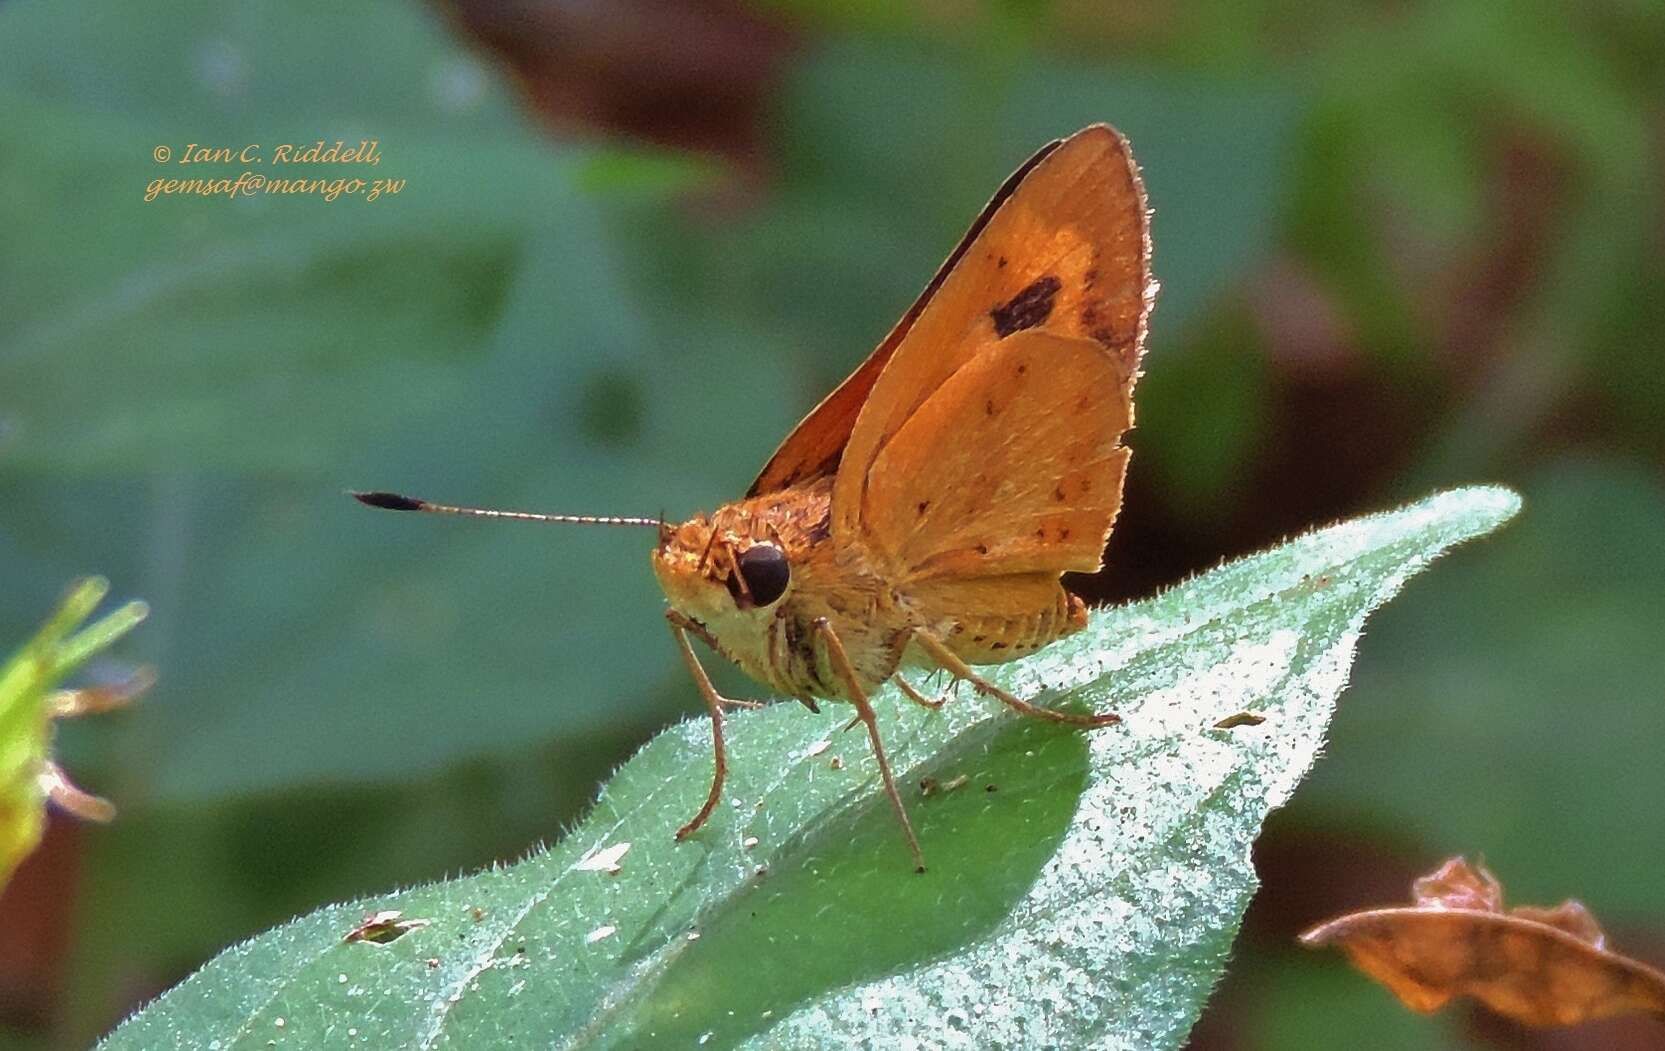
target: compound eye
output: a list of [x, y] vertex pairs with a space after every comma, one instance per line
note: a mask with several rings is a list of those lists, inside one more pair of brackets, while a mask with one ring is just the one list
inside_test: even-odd
[[739, 555], [738, 567], [755, 606], [767, 606], [779, 599], [786, 589], [790, 578], [789, 563], [783, 551], [778, 547], [768, 544], [757, 544]]

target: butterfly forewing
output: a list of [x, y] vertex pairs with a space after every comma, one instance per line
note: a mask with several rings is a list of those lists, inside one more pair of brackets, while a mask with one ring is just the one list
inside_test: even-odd
[[[1034, 331], [1091, 342], [1114, 363], [1111, 382], [1091, 392], [1106, 412], [1130, 419], [1131, 383], [1136, 376], [1150, 300], [1148, 217], [1144, 192], [1124, 139], [1109, 127], [1093, 126], [1075, 134], [1040, 159], [998, 206], [920, 311], [873, 384], [843, 450], [833, 491], [833, 535], [851, 538], [868, 536], [865, 494], [880, 453], [924, 403], [959, 369], [1019, 333]], [[1007, 427], [1017, 431], [1030, 422], [1010, 419]], [[1030, 468], [1049, 472], [1056, 466], [1042, 461]], [[971, 475], [951, 482], [971, 484]]]

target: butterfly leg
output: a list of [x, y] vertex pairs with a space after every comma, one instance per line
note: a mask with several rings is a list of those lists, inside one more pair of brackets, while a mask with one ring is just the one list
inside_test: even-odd
[[978, 675], [943, 642], [928, 632], [916, 630], [912, 638], [928, 656], [952, 675], [970, 682], [975, 689], [1002, 702], [1021, 714], [1070, 725], [1086, 727], [1098, 727], [1120, 722], [1120, 716], [1113, 713], [1085, 714], [1070, 713], [1035, 705], [1020, 699]]
[[894, 675], [894, 680], [903, 693], [910, 699], [921, 706], [934, 711], [942, 708], [946, 703], [947, 698], [943, 697], [933, 700], [926, 697], [908, 682], [901, 674]]
[[826, 652], [835, 672], [842, 680], [851, 701], [857, 710], [857, 717], [867, 728], [873, 752], [881, 773], [884, 788], [902, 828], [916, 865], [916, 872], [924, 873], [925, 867], [923, 855], [895, 782], [878, 730], [875, 714], [842, 642], [826, 618], [818, 618], [815, 624], [816, 631], [826, 646]]
[[675, 610], [667, 610], [666, 615], [671, 631], [687, 666], [709, 710], [712, 722], [712, 735], [714, 750], [714, 767], [713, 780], [707, 799], [696, 815], [676, 832], [676, 839], [683, 840], [696, 831], [708, 820], [720, 800], [726, 775], [726, 754], [724, 736], [724, 709], [728, 707], [761, 707], [757, 702], [733, 700], [722, 696], [715, 688], [693, 650], [687, 634], [693, 623]]

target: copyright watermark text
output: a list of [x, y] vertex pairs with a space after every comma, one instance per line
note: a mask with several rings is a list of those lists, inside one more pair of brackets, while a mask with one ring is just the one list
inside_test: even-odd
[[[306, 166], [357, 166], [371, 169], [381, 164], [380, 140], [369, 139], [356, 142], [316, 140], [305, 143], [244, 143], [235, 145], [190, 143], [179, 146], [157, 144], [151, 155], [156, 165], [191, 166], [193, 171], [150, 179], [142, 197], [148, 203], [159, 197], [190, 196], [235, 198], [261, 196], [313, 196], [332, 202], [346, 196], [371, 201], [400, 193], [407, 183], [403, 178], [369, 177], [353, 174], [314, 175], [306, 171]], [[227, 172], [206, 171], [216, 166], [231, 169]], [[259, 169], [280, 169], [270, 174]]]

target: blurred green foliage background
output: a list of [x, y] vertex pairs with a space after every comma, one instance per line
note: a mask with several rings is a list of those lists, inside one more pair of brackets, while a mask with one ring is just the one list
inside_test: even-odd
[[[1304, 1048], [1368, 1033], [1373, 1047], [1656, 1047], [1659, 1029], [1619, 1023], [1539, 1038], [1462, 1008], [1414, 1018], [1336, 959], [1301, 955], [1292, 933], [1333, 911], [1403, 897], [1411, 877], [1452, 852], [1483, 853], [1519, 903], [1582, 897], [1621, 946], [1665, 964], [1665, 763], [1665, 380], [1665, 186], [1665, 9], [1640, 0], [1407, 3], [891, 3], [454, 0], [446, 4], [3, 3], [0, 35], [0, 640], [22, 641], [72, 577], [96, 571], [154, 610], [118, 657], [157, 665], [162, 680], [139, 710], [60, 732], [65, 765], [124, 810], [109, 829], [54, 820], [45, 845], [0, 899], [0, 1048], [79, 1047], [228, 943], [324, 902], [513, 858], [578, 815], [611, 765], [698, 702], [662, 629], [642, 536], [630, 531], [516, 528], [369, 514], [341, 494], [365, 486], [552, 511], [683, 515], [737, 496], [787, 429], [887, 331], [1003, 176], [1047, 139], [1101, 119], [1129, 134], [1150, 186], [1161, 297], [1153, 324], [1128, 501], [1102, 577], [1077, 583], [1100, 601], [1131, 597], [1307, 526], [1467, 481], [1506, 481], [1527, 495], [1522, 521], [1413, 586], [1368, 635], [1326, 759], [1256, 849], [1264, 885], [1227, 981], [1193, 1039], [1197, 1048]], [[364, 199], [141, 197], [158, 175], [235, 177], [243, 166], [157, 164], [155, 147], [376, 139], [398, 195]]]

